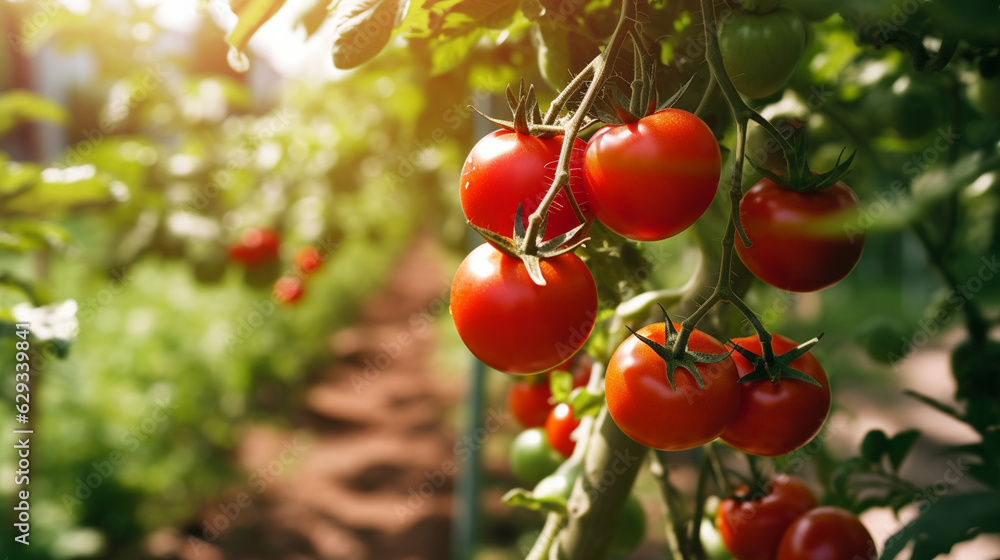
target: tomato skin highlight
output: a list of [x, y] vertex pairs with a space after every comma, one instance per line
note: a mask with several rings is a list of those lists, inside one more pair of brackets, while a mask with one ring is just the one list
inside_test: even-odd
[[[707, 443], [720, 435], [738, 411], [741, 397], [736, 368], [730, 356], [714, 364], [696, 364], [705, 385], [701, 389], [692, 374], [678, 367], [674, 375], [676, 390], [671, 388], [667, 379], [665, 363], [653, 350], [633, 335], [617, 348], [608, 365], [605, 382], [606, 396], [609, 412], [620, 429], [633, 440], [655, 449], [675, 451], [690, 449]], [[687, 343], [690, 350], [710, 354], [726, 354], [730, 351], [717, 340], [696, 329]], [[662, 345], [665, 340], [664, 323], [656, 323], [640, 329], [638, 333]]]
[[[461, 204], [466, 217], [472, 224], [511, 239], [514, 233], [514, 220], [519, 202], [523, 204], [523, 220], [536, 210], [552, 184], [562, 148], [563, 136], [541, 138], [506, 130], [497, 130], [484, 137], [473, 147], [464, 164], [460, 179], [460, 192]], [[556, 195], [549, 210], [544, 238], [548, 240], [581, 225], [564, 191]], [[585, 218], [589, 221], [593, 218], [584, 186], [583, 161], [586, 142], [576, 138], [570, 160], [570, 186]]]
[[813, 509], [799, 517], [788, 527], [781, 541], [776, 560], [873, 560], [877, 557], [875, 544], [870, 534], [858, 518], [848, 511], [838, 507], [826, 506]]
[[[767, 380], [758, 380], [740, 384], [742, 395], [739, 412], [719, 438], [738, 450], [758, 456], [779, 456], [795, 450], [806, 444], [818, 433], [826, 419], [831, 405], [831, 394], [828, 377], [816, 358], [809, 352], [792, 362], [791, 367], [810, 376], [823, 386], [817, 387], [799, 379], [782, 379], [776, 385]], [[772, 344], [775, 354], [783, 354], [797, 347], [798, 343], [781, 335], [773, 334]], [[762, 346], [758, 337], [754, 336], [733, 339], [732, 342], [757, 355], [763, 355]], [[732, 353], [740, 378], [753, 372], [753, 364], [737, 352]]]
[[567, 403], [560, 403], [553, 408], [549, 413], [545, 422], [545, 430], [550, 444], [564, 457], [569, 457], [572, 453], [576, 445], [576, 441], [572, 440], [570, 436], [579, 425], [581, 420], [574, 420], [572, 408]]
[[541, 271], [547, 283], [544, 287], [534, 284], [522, 262], [484, 243], [472, 251], [458, 268], [452, 284], [450, 310], [458, 333], [471, 352], [487, 365], [500, 371], [513, 374], [531, 374], [554, 368], [576, 353], [584, 344], [593, 329], [598, 307], [597, 291], [593, 277], [581, 258], [569, 253], [541, 261]]
[[[765, 495], [750, 496], [751, 500], [743, 501], [732, 498], [723, 499], [716, 515], [716, 527], [727, 550], [738, 560], [773, 560], [786, 530], [798, 517], [817, 506], [817, 500], [809, 488], [801, 479], [784, 474], [774, 475]], [[749, 494], [749, 489], [744, 487], [738, 493]]]
[[703, 121], [691, 113], [677, 109], [665, 109], [630, 124], [603, 127], [594, 134], [587, 146], [584, 162], [588, 200], [596, 218], [613, 231], [627, 238], [640, 241], [652, 241], [665, 239], [680, 233], [696, 221], [710, 205], [717, 191], [721, 172], [721, 155], [715, 136]]
[[860, 201], [852, 189], [842, 182], [820, 191], [803, 193], [785, 188], [764, 177], [744, 195], [740, 205], [741, 222], [752, 244], [748, 249], [737, 235], [735, 249], [741, 260], [755, 276], [773, 287], [794, 292], [812, 292], [830, 287], [849, 275], [862, 256], [866, 235], [864, 230], [850, 223], [860, 209]]

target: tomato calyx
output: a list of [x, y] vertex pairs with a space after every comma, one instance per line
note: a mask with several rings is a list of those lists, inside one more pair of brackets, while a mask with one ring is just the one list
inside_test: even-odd
[[770, 364], [763, 356], [756, 354], [736, 343], [731, 343], [734, 351], [738, 353], [746, 359], [754, 366], [754, 370], [738, 380], [739, 384], [762, 380], [768, 380], [775, 384], [784, 379], [794, 379], [806, 382], [819, 387], [823, 386], [812, 377], [801, 371], [791, 367], [791, 363], [809, 352], [819, 341], [823, 337], [823, 333], [803, 343], [786, 353], [774, 356], [773, 360]]
[[523, 262], [532, 280], [536, 285], [543, 286], [547, 284], [541, 271], [540, 263], [541, 259], [552, 258], [571, 252], [591, 238], [585, 236], [577, 239], [587, 224], [584, 223], [569, 231], [546, 241], [543, 240], [545, 232], [545, 222], [543, 222], [532, 249], [527, 250], [525, 220], [523, 214], [523, 204], [519, 204], [516, 213], [514, 223], [515, 229], [513, 239], [507, 238], [489, 230], [477, 226], [468, 221], [468, 225], [502, 252]]
[[676, 391], [675, 374], [678, 368], [687, 370], [694, 378], [700, 388], [705, 389], [705, 384], [695, 363], [711, 364], [720, 362], [728, 358], [731, 353], [719, 354], [711, 354], [693, 351], [686, 347], [679, 354], [675, 354], [673, 347], [679, 335], [665, 309], [660, 304], [660, 308], [663, 313], [665, 325], [664, 331], [665, 335], [665, 344], [660, 344], [640, 334], [627, 325], [626, 327], [633, 335], [656, 353], [665, 362], [667, 380], [672, 390]]
[[633, 32], [628, 32], [633, 44], [634, 61], [634, 78], [630, 85], [630, 93], [626, 94], [616, 87], [609, 84], [595, 101], [592, 110], [592, 115], [602, 122], [614, 125], [629, 124], [637, 122], [642, 118], [663, 109], [673, 107], [690, 86], [693, 76], [677, 92], [661, 105], [657, 105], [656, 74], [657, 60], [650, 51]]
[[556, 125], [547, 125], [543, 123], [543, 119], [538, 104], [533, 85], [529, 85], [525, 91], [523, 77], [519, 84], [519, 89], [516, 96], [509, 84], [506, 89], [506, 98], [512, 114], [512, 120], [500, 119], [487, 115], [472, 105], [468, 106], [479, 115], [500, 128], [518, 133], [544, 138], [548, 138], [565, 133], [563, 127]]
[[846, 147], [842, 150], [833, 169], [822, 173], [817, 173], [811, 170], [805, 157], [806, 149], [805, 134], [795, 134], [793, 138], [793, 151], [784, 155], [787, 162], [784, 172], [772, 170], [760, 165], [750, 157], [745, 156], [753, 168], [768, 179], [786, 188], [799, 192], [817, 192], [832, 186], [842, 180], [851, 170], [851, 166], [856, 154], [856, 150], [852, 151], [846, 160], [842, 160]]

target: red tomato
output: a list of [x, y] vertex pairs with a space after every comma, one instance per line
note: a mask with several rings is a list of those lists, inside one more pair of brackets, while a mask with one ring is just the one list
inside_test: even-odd
[[323, 261], [322, 255], [320, 254], [319, 250], [311, 246], [302, 246], [296, 253], [294, 257], [294, 262], [296, 267], [302, 274], [307, 275], [311, 274], [318, 270]]
[[[652, 448], [672, 451], [690, 449], [704, 444], [719, 436], [738, 411], [740, 400], [740, 389], [737, 384], [737, 369], [730, 357], [714, 364], [695, 364], [706, 387], [700, 388], [693, 375], [680, 367], [674, 372], [675, 390], [669, 385], [664, 361], [650, 348], [636, 337], [631, 335], [617, 348], [608, 365], [605, 384], [609, 412], [620, 429], [635, 441]], [[730, 351], [717, 340], [696, 329], [689, 339], [688, 348], [693, 351], [711, 354], [725, 354]], [[640, 329], [638, 333], [662, 345], [665, 340], [664, 323], [656, 323]]]
[[564, 457], [569, 457], [575, 448], [576, 442], [572, 440], [570, 436], [579, 425], [580, 421], [574, 419], [572, 408], [567, 403], [560, 403], [551, 410], [545, 422], [545, 429], [549, 443]]
[[[543, 426], [550, 410], [554, 407], [550, 400], [552, 396], [550, 385], [549, 372], [523, 380], [515, 380], [511, 383], [507, 396], [507, 407], [522, 426], [526, 428]], [[586, 384], [589, 379], [589, 367], [577, 367], [573, 375], [573, 387], [580, 387]], [[570, 371], [570, 362], [568, 361], [554, 369], [564, 371]]]
[[749, 489], [745, 487], [739, 490], [736, 498], [729, 498], [722, 501], [716, 515], [716, 526], [727, 550], [738, 560], [774, 560], [783, 535], [796, 518], [817, 506], [816, 498], [801, 479], [783, 474], [774, 476], [765, 494], [751, 495]]
[[283, 276], [276, 281], [273, 288], [273, 297], [280, 303], [290, 304], [300, 300], [304, 292], [302, 282], [300, 278], [292, 276]]
[[848, 221], [855, 217], [860, 207], [859, 199], [851, 188], [841, 182], [818, 192], [801, 193], [783, 187], [765, 177], [747, 192], [740, 204], [741, 221], [753, 247], [747, 248], [737, 236], [736, 250], [741, 260], [753, 274], [771, 286], [792, 292], [812, 292], [832, 286], [847, 276], [860, 259], [866, 236], [863, 229], [850, 226]]
[[627, 238], [642, 241], [660, 240], [676, 235], [694, 223], [710, 205], [717, 190], [721, 172], [721, 157], [717, 141], [708, 126], [695, 115], [679, 109], [665, 109], [631, 124], [605, 127], [597, 131], [587, 146], [584, 164], [588, 197], [595, 216], [610, 229]]
[[857, 517], [848, 511], [838, 507], [827, 506], [814, 509], [797, 518], [788, 528], [781, 540], [776, 560], [874, 560], [877, 556], [875, 543], [866, 528]]
[[[486, 136], [475, 145], [464, 164], [460, 179], [461, 204], [466, 217], [472, 224], [509, 238], [513, 237], [515, 215], [519, 204], [523, 204], [523, 220], [527, 218], [538, 207], [552, 184], [562, 147], [563, 136], [541, 138], [506, 130], [498, 130]], [[567, 232], [580, 225], [565, 193], [560, 191], [550, 207], [544, 238], [549, 239]], [[570, 186], [577, 202], [588, 221], [593, 217], [588, 204], [583, 175], [583, 158], [586, 142], [576, 139], [570, 161]]]
[[251, 267], [257, 266], [279, 259], [280, 238], [277, 232], [271, 229], [254, 227], [244, 231], [241, 237], [230, 249], [230, 257], [234, 260], [240, 262], [246, 266]]
[[450, 310], [458, 333], [471, 352], [487, 365], [500, 371], [515, 374], [537, 373], [555, 367], [577, 352], [584, 344], [592, 331], [597, 313], [598, 300], [594, 279], [581, 259], [571, 252], [541, 261], [541, 271], [548, 284], [539, 287], [532, 281], [522, 262], [499, 251], [488, 244], [483, 244], [472, 251], [459, 267], [452, 284]]
[[[764, 379], [740, 384], [742, 395], [740, 407], [736, 416], [721, 435], [721, 439], [740, 451], [761, 456], [776, 456], [788, 453], [806, 444], [819, 432], [829, 412], [831, 404], [831, 393], [827, 376], [817, 359], [809, 352], [792, 362], [791, 367], [810, 376], [823, 386], [819, 387], [798, 379], [783, 378], [776, 384]], [[732, 342], [757, 355], [762, 355], [762, 346], [758, 337], [754, 336], [734, 339]], [[799, 344], [781, 335], [773, 335], [772, 346], [776, 354], [782, 354], [795, 348]], [[753, 372], [753, 364], [737, 352], [733, 352], [732, 356], [741, 378]]]

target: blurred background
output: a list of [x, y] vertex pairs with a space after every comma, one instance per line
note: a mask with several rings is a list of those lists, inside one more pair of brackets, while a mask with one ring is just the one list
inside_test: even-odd
[[[466, 107], [499, 113], [505, 88], [524, 76], [545, 103], [555, 95], [551, 62], [559, 50], [518, 7], [473, 21], [476, 33], [429, 39], [394, 37], [385, 51], [359, 70], [337, 71], [330, 62], [331, 37], [325, 1], [291, 0], [238, 53], [224, 41], [237, 19], [227, 2], [184, 0], [0, 0], [0, 299], [3, 427], [14, 426], [14, 322], [32, 322], [30, 547], [13, 544], [12, 509], [1, 512], [0, 550], [14, 558], [305, 559], [523, 558], [543, 520], [539, 513], [508, 508], [499, 497], [516, 483], [508, 464], [508, 445], [521, 429], [504, 404], [511, 377], [477, 369], [455, 333], [447, 310], [451, 276], [471, 243], [458, 202], [458, 173], [467, 152], [492, 127]], [[915, 217], [952, 221], [953, 273], [979, 308], [996, 309], [999, 282], [979, 274], [1000, 243], [998, 176], [994, 171], [957, 179], [938, 175], [952, 145], [934, 144], [950, 121], [962, 123], [961, 146], [995, 150], [1000, 122], [971, 97], [972, 63], [958, 60], [948, 74], [914, 78], [903, 54], [859, 44], [846, 20], [836, 16], [813, 27], [814, 39], [785, 96], [760, 102], [765, 115], [805, 118], [812, 134], [812, 167], [828, 169], [846, 144], [863, 149], [850, 180], [865, 207], [869, 240], [860, 265], [846, 281], [820, 294], [792, 295], [754, 284], [747, 298], [769, 326], [799, 340], [826, 333], [815, 351], [832, 379], [835, 407], [821, 441], [807, 451], [812, 477], [825, 481], [840, 459], [855, 456], [867, 430], [923, 432], [902, 472], [920, 484], [932, 484], [947, 471], [945, 449], [977, 440], [973, 429], [901, 395], [908, 388], [953, 404], [950, 351], [965, 338], [962, 311], [910, 228]], [[641, 248], [651, 288], [681, 287], [697, 266], [699, 242], [689, 233]], [[632, 558], [666, 558], [662, 503], [653, 477], [644, 469], [636, 489], [649, 519], [645, 541]], [[0, 433], [0, 502], [15, 502], [13, 433]], [[1000, 559], [1000, 540], [985, 535], [953, 549], [950, 558]], [[586, 48], [561, 50], [564, 67], [592, 57], [608, 26], [577, 32]], [[903, 525], [887, 508], [874, 508], [863, 518], [879, 541]], [[679, 488], [693, 492], [695, 458], [682, 453], [669, 474]], [[275, 252], [264, 257], [233, 252], [240, 244], [259, 247], [263, 237]], [[609, 2], [594, 2], [595, 21], [615, 21]], [[816, 91], [828, 91], [819, 110], [808, 105]], [[982, 487], [967, 477], [948, 492]], [[612, 302], [628, 296], [602, 285]], [[319, 265], [302, 273], [306, 253]], [[725, 132], [723, 109], [712, 127]], [[680, 103], [695, 108], [700, 92]], [[943, 107], [959, 107], [957, 121]]]

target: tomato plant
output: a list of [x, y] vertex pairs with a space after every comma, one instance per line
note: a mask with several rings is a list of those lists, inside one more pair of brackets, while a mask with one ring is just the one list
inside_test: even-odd
[[576, 441], [571, 437], [576, 428], [580, 425], [580, 421], [574, 418], [572, 407], [565, 403], [559, 403], [549, 413], [545, 422], [545, 429], [549, 443], [561, 454], [565, 457], [570, 457], [576, 445]]
[[450, 309], [455, 326], [464, 343], [484, 363], [500, 371], [516, 374], [536, 373], [555, 367], [577, 352], [582, 347], [593, 328], [597, 311], [597, 293], [593, 278], [581, 258], [569, 253], [541, 262], [541, 269], [548, 283], [541, 287], [532, 281], [523, 263], [486, 244], [472, 251], [459, 267], [452, 284]]
[[745, 96], [752, 98], [767, 97], [783, 88], [802, 57], [806, 42], [805, 26], [799, 14], [786, 8], [779, 8], [763, 14], [749, 13], [735, 10], [718, 25], [719, 43], [727, 73], [731, 76], [736, 89]]
[[[554, 405], [552, 401], [553, 395], [550, 384], [550, 376], [548, 372], [524, 379], [516, 379], [512, 381], [507, 393], [507, 407], [522, 426], [526, 428], [544, 426], [545, 421]], [[589, 368], [583, 363], [584, 367], [576, 368], [573, 374], [572, 387], [580, 387], [586, 384], [589, 377]], [[556, 371], [567, 371], [572, 367], [570, 360], [555, 368]]]
[[[702, 388], [690, 371], [678, 368], [673, 373], [674, 388], [669, 381], [664, 360], [650, 347], [634, 335], [624, 341], [611, 356], [606, 375], [606, 395], [609, 412], [620, 429], [635, 441], [656, 449], [676, 451], [696, 447], [717, 438], [736, 415], [741, 400], [736, 367], [730, 357], [715, 363], [696, 363], [696, 369], [704, 383]], [[689, 349], [700, 353], [718, 355], [727, 353], [725, 346], [702, 331], [693, 331], [689, 343]], [[639, 329], [638, 334], [663, 345], [666, 338], [665, 325], [660, 322]]]
[[712, 131], [696, 115], [677, 109], [666, 109], [643, 118], [634, 123], [601, 128], [590, 140], [583, 160], [588, 197], [595, 216], [608, 228], [629, 239], [648, 241], [663, 239], [676, 235], [690, 226], [705, 212], [715, 195], [720, 177], [720, 151]]
[[[764, 456], [774, 456], [786, 454], [806, 444], [818, 433], [826, 419], [832, 403], [828, 377], [818, 361], [809, 351], [791, 362], [789, 366], [815, 380], [818, 386], [801, 379], [784, 377], [775, 382], [763, 379], [741, 383], [741, 399], [738, 413], [720, 436], [723, 441], [745, 453]], [[732, 343], [757, 356], [762, 356], [762, 346], [757, 334], [752, 336], [733, 339]], [[799, 344], [784, 336], [773, 334], [772, 346], [775, 353], [784, 353], [794, 350]], [[741, 379], [755, 371], [755, 365], [739, 352], [734, 352], [733, 359]]]
[[734, 497], [722, 500], [716, 515], [716, 526], [727, 550], [738, 560], [774, 560], [786, 529], [800, 516], [817, 506], [817, 500], [808, 487], [801, 479], [788, 475], [780, 474], [774, 476], [764, 490], [756, 494], [746, 487], [737, 491]]
[[[523, 205], [524, 217], [536, 210], [552, 184], [563, 141], [561, 136], [543, 138], [508, 130], [500, 130], [490, 133], [478, 142], [468, 156], [462, 169], [460, 180], [461, 205], [466, 217], [472, 224], [506, 237], [513, 236], [515, 217], [518, 205]], [[581, 224], [564, 192], [559, 192], [549, 214], [544, 238], [549, 239], [565, 233]], [[584, 187], [583, 160], [586, 143], [578, 139], [574, 143], [569, 183], [575, 198], [585, 218], [590, 219], [592, 215]]]
[[788, 528], [783, 536], [775, 559], [780, 560], [834, 560], [855, 559], [874, 560], [877, 556], [874, 542], [866, 528], [856, 516], [848, 511], [837, 507], [826, 506], [813, 509], [797, 518]]
[[555, 471], [562, 462], [562, 456], [549, 444], [545, 430], [538, 428], [530, 428], [518, 434], [511, 444], [509, 455], [510, 468], [515, 477], [525, 484], [532, 485], [536, 484]]
[[854, 232], [845, 226], [860, 210], [860, 201], [852, 189], [842, 182], [817, 192], [797, 192], [783, 187], [768, 178], [763, 178], [747, 192], [740, 204], [740, 216], [747, 235], [753, 245], [748, 248], [737, 238], [736, 251], [742, 261], [756, 277], [777, 288], [795, 292], [812, 292], [832, 286], [847, 276], [860, 259], [866, 238], [865, 231]]

